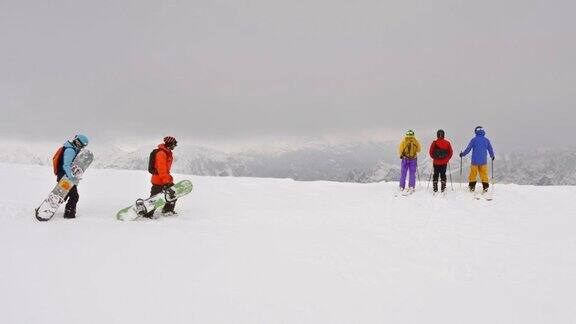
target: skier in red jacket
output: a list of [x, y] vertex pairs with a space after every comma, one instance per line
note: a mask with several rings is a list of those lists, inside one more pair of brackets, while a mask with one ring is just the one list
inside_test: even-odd
[[437, 140], [433, 141], [430, 147], [429, 152], [430, 156], [433, 160], [433, 166], [434, 170], [433, 179], [433, 189], [434, 193], [438, 193], [438, 179], [440, 176], [441, 182], [441, 192], [445, 192], [446, 186], [446, 175], [447, 165], [453, 154], [452, 146], [451, 146], [450, 142], [444, 139], [445, 135], [445, 131], [441, 129], [437, 131]]

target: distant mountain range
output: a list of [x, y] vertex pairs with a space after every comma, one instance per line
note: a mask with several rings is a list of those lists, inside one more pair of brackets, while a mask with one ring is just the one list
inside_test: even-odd
[[[172, 170], [177, 173], [212, 176], [270, 177], [275, 178], [289, 178], [306, 181], [317, 180], [364, 183], [386, 181], [398, 181], [400, 161], [397, 156], [397, 144], [388, 142], [356, 142], [347, 144], [329, 145], [313, 145], [292, 149], [270, 152], [253, 150], [236, 153], [229, 153], [204, 147], [181, 145], [175, 151], [175, 160]], [[502, 155], [497, 155], [494, 172], [495, 182], [538, 185], [576, 185], [576, 149], [553, 149]], [[155, 147], [144, 147], [132, 152], [128, 152], [113, 146], [90, 147], [97, 157], [93, 165], [98, 168], [129, 169], [146, 170], [150, 151]], [[24, 145], [8, 144], [0, 144], [0, 162], [45, 165], [51, 164], [51, 152], [41, 151]], [[431, 168], [431, 159], [421, 157], [419, 165], [420, 178], [423, 182], [428, 181]], [[454, 157], [451, 164], [453, 182], [460, 182], [459, 157]], [[463, 181], [467, 182], [469, 160], [464, 159]]]

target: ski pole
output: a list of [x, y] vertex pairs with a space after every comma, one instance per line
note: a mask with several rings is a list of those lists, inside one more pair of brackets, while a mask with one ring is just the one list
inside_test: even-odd
[[[460, 189], [462, 189], [463, 183], [463, 158], [464, 157], [460, 156]], [[462, 153], [462, 150], [459, 152]]]
[[492, 193], [494, 190], [494, 161], [492, 158], [491, 165], [491, 177], [492, 189]]
[[494, 161], [492, 158], [491, 165], [491, 180], [493, 183], [494, 175]]
[[429, 180], [428, 180], [426, 189], [428, 192], [429, 188], [429, 185], [432, 178], [432, 171], [429, 176]]
[[452, 164], [448, 163], [449, 172], [451, 187], [452, 191], [454, 191], [454, 188], [452, 178], [452, 172], [451, 165]]
[[417, 162], [417, 158], [416, 160], [417, 166], [416, 171], [417, 175], [418, 183], [421, 188], [422, 184], [421, 186], [420, 174], [420, 166]]

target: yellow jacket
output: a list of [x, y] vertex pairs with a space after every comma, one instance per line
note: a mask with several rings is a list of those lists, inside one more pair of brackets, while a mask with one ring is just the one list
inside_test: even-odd
[[413, 136], [405, 136], [403, 140], [401, 142], [399, 146], [399, 155], [402, 159], [403, 158], [415, 159], [417, 155], [420, 151], [421, 150], [421, 146], [417, 139]]

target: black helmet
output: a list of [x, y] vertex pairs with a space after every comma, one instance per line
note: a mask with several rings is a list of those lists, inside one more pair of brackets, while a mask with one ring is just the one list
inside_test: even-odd
[[443, 139], [445, 137], [445, 133], [444, 130], [440, 129], [437, 132], [437, 138]]

